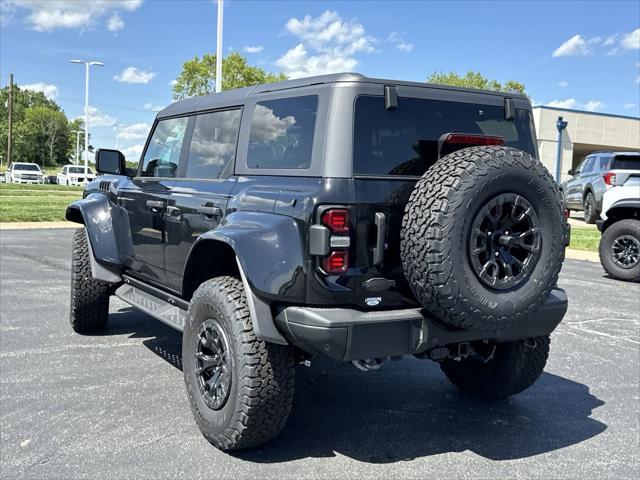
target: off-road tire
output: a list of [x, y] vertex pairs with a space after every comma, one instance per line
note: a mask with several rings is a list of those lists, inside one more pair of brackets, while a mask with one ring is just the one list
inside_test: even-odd
[[594, 196], [592, 192], [588, 192], [583, 201], [583, 205], [584, 219], [585, 223], [590, 224], [594, 224], [599, 217], [601, 212], [598, 212]]
[[623, 235], [627, 235], [636, 239], [640, 242], [640, 220], [632, 219], [624, 219], [616, 222], [609, 226], [604, 232], [600, 240], [599, 249], [600, 260], [603, 267], [610, 276], [617, 279], [627, 281], [640, 282], [640, 263], [630, 268], [624, 268], [616, 264], [613, 259], [613, 254], [612, 247], [615, 240]]
[[[187, 393], [195, 420], [199, 428], [208, 441], [221, 450], [236, 450], [260, 445], [276, 437], [284, 427], [291, 409], [294, 393], [295, 364], [292, 348], [266, 342], [257, 338], [252, 323], [242, 282], [234, 277], [219, 277], [203, 282], [196, 291], [190, 303], [188, 316], [183, 336], [183, 370]], [[214, 319], [223, 329], [229, 341], [231, 353], [231, 384], [226, 402], [217, 410], [210, 408], [201, 394], [196, 371], [196, 351], [200, 326], [208, 319]]]
[[[556, 285], [564, 257], [565, 224], [562, 215], [563, 205], [562, 196], [552, 177], [540, 162], [527, 153], [512, 148], [483, 146], [458, 150], [438, 160], [418, 181], [407, 203], [401, 229], [401, 258], [405, 276], [416, 298], [422, 306], [444, 323], [460, 328], [496, 332], [515, 324], [530, 321]], [[480, 280], [472, 266], [469, 251], [472, 225], [477, 214], [489, 200], [505, 192], [512, 192], [526, 199], [536, 212], [542, 231], [542, 244], [537, 262], [524, 282], [507, 290], [494, 290]]]
[[497, 344], [493, 353], [493, 357], [489, 358], [486, 354], [490, 355], [493, 349], [493, 345], [486, 345], [485, 355], [473, 355], [460, 360], [448, 359], [441, 363], [441, 368], [449, 380], [463, 392], [489, 399], [499, 399], [522, 392], [533, 384], [543, 372], [549, 354], [550, 340], [549, 336], [541, 336], [536, 338], [505, 343]]
[[82, 228], [75, 231], [73, 236], [72, 245], [70, 316], [70, 322], [74, 331], [78, 333], [89, 333], [104, 330], [108, 320], [110, 284], [93, 279], [90, 260], [90, 252], [86, 230]]

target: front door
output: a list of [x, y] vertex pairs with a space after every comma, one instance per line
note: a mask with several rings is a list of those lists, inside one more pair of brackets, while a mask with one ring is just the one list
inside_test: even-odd
[[200, 235], [217, 227], [225, 214], [229, 197], [238, 178], [230, 175], [233, 168], [242, 109], [229, 109], [196, 115], [193, 120], [193, 128], [190, 143], [180, 167], [177, 178], [171, 192], [167, 208], [166, 223], [167, 238], [166, 247], [166, 264], [168, 287], [178, 292], [181, 291], [186, 263], [193, 244]]
[[170, 190], [175, 180], [180, 157], [182, 153], [183, 144], [188, 118], [183, 117], [163, 120], [157, 123], [142, 160], [138, 175], [119, 195], [119, 203], [127, 212], [130, 227], [132, 247], [127, 266], [132, 274], [148, 281], [164, 286], [166, 282], [165, 250], [166, 242], [166, 222], [167, 206]]

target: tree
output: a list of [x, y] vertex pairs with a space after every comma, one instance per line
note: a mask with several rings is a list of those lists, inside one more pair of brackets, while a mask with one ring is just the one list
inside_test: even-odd
[[525, 87], [522, 83], [512, 80], [508, 80], [503, 84], [496, 80], [488, 79], [479, 72], [468, 71], [463, 77], [454, 72], [445, 73], [437, 72], [432, 73], [427, 79], [428, 83], [458, 86], [486, 90], [525, 93]]
[[[66, 116], [59, 106], [40, 92], [24, 90], [14, 85], [13, 108], [13, 137], [12, 162], [35, 162], [44, 166], [66, 163], [69, 152], [69, 135], [70, 125]], [[5, 152], [7, 147], [8, 119], [8, 86], [0, 90], [0, 151]]]
[[[173, 88], [173, 96], [175, 100], [191, 97], [215, 93], [215, 78], [216, 55], [204, 54], [201, 60], [198, 56], [185, 62]], [[234, 52], [222, 60], [223, 77], [222, 82], [222, 89], [226, 90], [286, 80], [287, 78], [283, 73], [273, 74], [267, 72], [261, 68], [249, 65], [244, 57], [238, 53]]]

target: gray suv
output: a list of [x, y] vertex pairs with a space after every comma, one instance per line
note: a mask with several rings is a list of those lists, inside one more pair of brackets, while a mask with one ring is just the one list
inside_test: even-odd
[[630, 169], [631, 165], [638, 161], [639, 152], [594, 152], [584, 158], [578, 167], [567, 172], [572, 177], [562, 183], [561, 189], [564, 194], [567, 210], [584, 211], [585, 223], [593, 224], [599, 218], [602, 210], [602, 202], [603, 194], [612, 186], [611, 178], [615, 178], [615, 171]]

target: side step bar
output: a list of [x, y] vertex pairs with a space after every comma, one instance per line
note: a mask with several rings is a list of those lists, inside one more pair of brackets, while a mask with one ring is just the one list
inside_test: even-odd
[[178, 297], [146, 284], [126, 275], [123, 275], [124, 284], [115, 291], [115, 296], [127, 303], [139, 309], [182, 333], [187, 317], [188, 303]]

